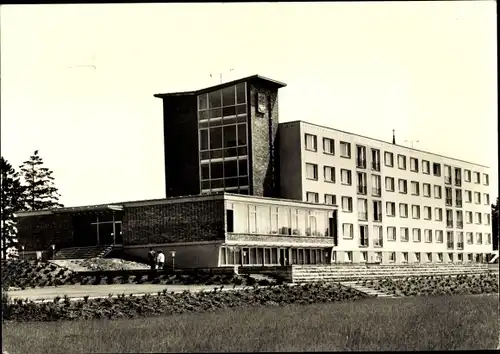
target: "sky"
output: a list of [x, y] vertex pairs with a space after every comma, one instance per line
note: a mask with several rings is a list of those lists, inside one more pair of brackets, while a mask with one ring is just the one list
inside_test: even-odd
[[198, 89], [218, 84], [222, 72], [224, 82], [254, 74], [262, 75], [289, 84], [279, 91], [280, 122], [302, 120], [387, 141], [392, 140], [392, 129], [396, 130], [397, 142], [423, 150], [491, 166], [492, 202], [498, 195], [498, 158], [496, 1], [386, 2], [170, 4], [5, 5], [0, 7], [1, 73], [1, 155], [17, 167], [36, 150], [52, 171], [64, 206], [73, 206], [161, 198], [165, 198], [162, 104], [153, 94]]

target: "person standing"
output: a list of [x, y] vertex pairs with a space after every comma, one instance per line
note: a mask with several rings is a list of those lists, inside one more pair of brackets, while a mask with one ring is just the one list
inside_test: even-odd
[[158, 253], [157, 257], [157, 261], [158, 269], [163, 269], [164, 264], [165, 260], [165, 256], [162, 250], [161, 249]]
[[148, 262], [152, 270], [155, 269], [156, 254], [154, 250], [150, 247], [148, 254]]

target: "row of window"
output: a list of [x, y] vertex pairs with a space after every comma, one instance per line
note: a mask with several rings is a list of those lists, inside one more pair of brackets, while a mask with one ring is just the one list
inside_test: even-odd
[[[366, 168], [366, 146], [356, 145], [356, 164], [357, 168]], [[335, 155], [335, 139], [323, 137], [323, 153], [331, 155]], [[376, 171], [380, 171], [380, 160], [381, 162], [380, 150], [371, 148], [371, 168]], [[305, 149], [311, 151], [317, 152], [317, 136], [305, 133]], [[474, 177], [473, 182], [477, 184], [481, 183], [481, 172], [464, 169], [464, 178], [465, 182], [472, 182], [472, 174]], [[344, 158], [351, 158], [351, 143], [339, 141], [340, 152], [340, 156]], [[386, 151], [384, 154], [384, 165], [388, 167], [395, 167], [394, 153]], [[399, 169], [407, 170], [407, 158], [405, 155], [397, 154], [397, 165]], [[451, 184], [452, 180], [452, 167], [448, 165], [444, 165], [444, 169], [445, 183]], [[418, 173], [420, 170], [418, 158], [409, 157], [410, 163], [409, 170]], [[455, 185], [461, 186], [462, 176], [461, 168], [454, 168], [454, 177]], [[431, 162], [426, 160], [422, 160], [421, 172], [424, 174], [431, 174]], [[432, 173], [434, 176], [441, 177], [441, 164], [433, 162], [432, 165]], [[489, 175], [483, 172], [483, 185], [489, 185]]]
[[[344, 251], [344, 262], [353, 262], [353, 251]], [[421, 263], [421, 252], [413, 252], [413, 263]], [[432, 263], [432, 252], [424, 252], [424, 262], [428, 263]], [[388, 262], [392, 263], [396, 262], [396, 252], [388, 252]], [[401, 252], [402, 260], [401, 258], [402, 263], [408, 263], [409, 252]], [[361, 257], [360, 262], [368, 262], [368, 252], [364, 251], [361, 253]], [[382, 262], [382, 252], [375, 252], [375, 259], [370, 261]], [[439, 263], [443, 262], [443, 253], [437, 251], [435, 261]], [[456, 261], [463, 262], [464, 253], [457, 253]], [[454, 262], [455, 260], [453, 253], [447, 253], [448, 262]], [[484, 257], [480, 254], [476, 254], [476, 261], [481, 262]], [[473, 254], [469, 253], [467, 256], [467, 260], [472, 263], [473, 260]], [[336, 253], [334, 252], [333, 256], [336, 260]]]
[[[220, 261], [221, 265], [280, 265], [291, 264], [324, 264], [329, 263], [329, 253], [323, 249], [315, 248], [299, 249], [292, 248], [289, 255], [288, 249], [276, 248], [269, 248], [251, 247], [245, 248], [221, 247], [220, 252]], [[292, 259], [288, 259], [290, 255]]]
[[[416, 181], [410, 181], [411, 191], [412, 196], [421, 196], [420, 185], [422, 183], [422, 196], [432, 198], [432, 191], [431, 184], [427, 183], [423, 183]], [[367, 174], [363, 172], [357, 172], [357, 194], [367, 194]], [[381, 175], [371, 175], [371, 194], [374, 196], [381, 196]], [[323, 168], [324, 181], [330, 183], [336, 183], [336, 174], [335, 167], [325, 165]], [[318, 164], [306, 163], [306, 178], [312, 180], [318, 180]], [[352, 185], [352, 174], [351, 170], [345, 169], [340, 169], [341, 185]], [[488, 193], [483, 193], [483, 199], [480, 192], [474, 192], [474, 202], [481, 205], [481, 200], [486, 205], [490, 205], [490, 198]], [[395, 177], [385, 177], [385, 190], [389, 192], [395, 192]], [[408, 194], [408, 181], [405, 179], [398, 179], [398, 192], [404, 194]], [[446, 204], [451, 206], [453, 197], [453, 189], [450, 187], [445, 187]], [[462, 189], [455, 189], [455, 199], [457, 208], [462, 206]], [[442, 186], [438, 185], [434, 185], [434, 198], [438, 199], [442, 199]], [[464, 190], [465, 194], [465, 202], [472, 203], [472, 191], [468, 190]]]
[[[435, 243], [443, 243], [444, 241], [443, 236], [445, 231], [441, 230], [435, 230], [434, 233], [435, 238], [433, 240], [433, 230], [429, 229], [424, 229], [424, 242], [431, 243], [435, 240]], [[374, 225], [373, 228], [373, 235], [372, 237], [373, 247], [383, 247], [384, 239], [383, 230], [382, 226]], [[359, 247], [370, 247], [368, 225], [359, 225]], [[344, 239], [354, 239], [354, 225], [351, 223], [342, 223], [342, 233]], [[387, 226], [386, 231], [387, 236], [386, 238], [388, 242], [397, 242], [397, 228], [393, 226]], [[400, 242], [409, 242], [409, 227], [400, 227]], [[416, 243], [421, 242], [422, 230], [419, 228], [412, 228], [412, 241]], [[447, 231], [447, 249], [454, 249], [454, 235], [453, 231]], [[457, 249], [463, 249], [464, 243], [464, 232], [457, 232]], [[466, 232], [467, 245], [473, 245], [474, 241], [473, 232]], [[483, 245], [483, 233], [479, 232], [476, 232], [476, 245]], [[491, 245], [491, 233], [485, 233], [485, 245]]]

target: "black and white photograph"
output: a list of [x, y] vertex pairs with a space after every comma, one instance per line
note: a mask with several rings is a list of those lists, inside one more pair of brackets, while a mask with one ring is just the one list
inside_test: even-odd
[[500, 350], [497, 2], [480, 1], [422, 1], [9, 4], [0, 6], [2, 354], [46, 353], [291, 352]]

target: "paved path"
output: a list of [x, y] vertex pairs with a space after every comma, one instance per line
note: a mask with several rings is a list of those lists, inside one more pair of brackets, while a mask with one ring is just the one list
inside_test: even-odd
[[365, 286], [360, 285], [357, 281], [347, 281], [343, 282], [339, 283], [344, 286], [353, 288], [361, 292], [365, 293], [369, 295], [375, 295], [380, 298], [384, 297], [387, 298], [391, 298], [402, 297], [393, 294], [389, 294], [380, 290], [377, 290], [373, 288]]
[[[120, 295], [124, 293], [127, 295], [133, 294], [138, 295], [149, 293], [155, 294], [159, 291], [166, 289], [170, 292], [181, 292], [187, 290], [194, 292], [205, 291], [213, 291], [214, 287], [220, 289], [222, 285], [178, 285], [146, 284], [114, 284], [110, 285], [73, 285], [67, 286], [49, 287], [11, 291], [6, 292], [11, 299], [17, 298], [33, 300], [52, 299], [58, 296], [63, 297], [66, 295], [71, 298], [77, 299], [86, 296], [90, 298], [103, 297], [107, 297], [110, 293], [114, 295]], [[232, 290], [234, 285], [224, 285], [224, 290], [228, 289]], [[236, 286], [235, 289], [240, 289], [244, 286]]]

